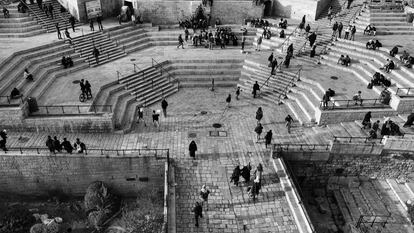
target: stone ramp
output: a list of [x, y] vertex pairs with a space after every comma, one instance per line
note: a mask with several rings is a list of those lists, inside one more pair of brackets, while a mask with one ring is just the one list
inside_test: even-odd
[[[176, 189], [177, 228], [177, 232], [299, 232], [292, 214], [289, 208], [285, 193], [282, 188], [278, 176], [274, 170], [269, 159], [264, 157], [259, 154], [250, 154], [235, 153], [233, 154], [220, 154], [198, 155], [196, 160], [181, 161], [176, 163], [175, 174], [177, 184]], [[258, 199], [254, 202], [249, 197], [246, 191], [247, 187], [246, 183], [241, 183], [238, 187], [230, 182], [230, 177], [235, 166], [240, 163], [242, 166], [246, 165], [250, 161], [252, 166], [251, 179], [253, 179], [253, 171], [259, 162], [263, 164], [264, 170], [263, 174], [262, 187]], [[199, 228], [195, 228], [194, 215], [191, 211], [196, 201], [199, 201], [199, 190], [203, 184], [207, 185], [211, 192], [207, 208], [203, 208], [203, 218], [201, 219]]]

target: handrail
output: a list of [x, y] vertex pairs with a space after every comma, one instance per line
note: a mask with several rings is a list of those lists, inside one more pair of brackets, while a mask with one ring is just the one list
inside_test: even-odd
[[[24, 1], [20, 0], [21, 3], [26, 6], [26, 8], [34, 14], [37, 22], [39, 22], [39, 20], [43, 23], [46, 28], [47, 33], [49, 33], [49, 30], [46, 22], [38, 15], [30, 8], [29, 7]], [[29, 15], [29, 12], [28, 13]]]
[[[324, 107], [323, 105], [323, 101], [324, 100], [320, 101], [320, 109], [325, 110], [344, 109], [349, 108], [373, 106], [390, 106], [386, 104], [384, 104], [380, 101], [384, 101], [380, 98], [378, 99], [371, 99], [351, 100], [333, 100], [328, 103], [328, 106]], [[341, 104], [343, 105], [337, 103], [343, 103], [341, 102], [346, 103], [346, 105]], [[364, 105], [361, 104], [364, 103]]]
[[[99, 152], [95, 154], [103, 155], [106, 153], [115, 152], [117, 156], [124, 156], [130, 154], [138, 153], [138, 155], [144, 154], [142, 153], [144, 152], [155, 153], [156, 158], [159, 154], [161, 155], [165, 153], [166, 157], [165, 158], [169, 159], [169, 149], [149, 148], [127, 149], [121, 149], [93, 148], [90, 148], [86, 149], [84, 154], [87, 155], [91, 153], [89, 152]], [[50, 152], [49, 148], [45, 147], [7, 147], [7, 151], [3, 152], [5, 153], [9, 153], [12, 151], [17, 151], [21, 153], [22, 154], [25, 152], [34, 152], [38, 154], [42, 153], [40, 152], [45, 152], [50, 153]], [[61, 152], [57, 152], [63, 154], [67, 154], [69, 153]], [[74, 154], [78, 154], [79, 153], [74, 153]], [[159, 158], [163, 158], [165, 157], [161, 157]]]
[[307, 150], [311, 151], [315, 151], [319, 149], [321, 150], [319, 151], [329, 151], [331, 146], [330, 144], [303, 144], [300, 143], [296, 144], [273, 144], [273, 150], [281, 149], [282, 150], [289, 151], [289, 149], [293, 150], [297, 149], [301, 151]]
[[293, 31], [283, 42], [279, 47], [281, 47], [281, 51], [283, 54], [284, 50], [284, 47], [285, 43], [288, 43], [291, 36], [294, 35], [299, 27], [299, 24]]
[[[412, 90], [414, 91], [414, 87], [411, 87], [407, 88], [397, 88], [396, 95], [399, 96], [405, 96], [414, 95], [414, 93], [410, 94], [411, 89]], [[405, 95], [401, 94], [399, 94], [400, 90], [402, 92], [403, 90], [407, 90], [407, 93]]]
[[[261, 90], [265, 85], [267, 86], [269, 82], [271, 77], [277, 75], [275, 74], [270, 74], [268, 78], [266, 80], [262, 85], [260, 88]], [[277, 72], [277, 70], [281, 71], [282, 66], [284, 62], [284, 58], [278, 65], [278, 66], [275, 67], [275, 72]]]
[[[300, 55], [302, 52], [302, 50], [305, 50], [307, 42], [309, 41], [307, 40], [309, 39], [305, 38], [305, 42], [303, 44], [298, 50], [297, 55]], [[318, 32], [319, 28], [320, 25], [318, 23], [318, 25], [314, 32], [316, 34]]]
[[[162, 71], [163, 71], [168, 74], [168, 79], [170, 83], [171, 81], [171, 77], [173, 80], [173, 82], [177, 82], [179, 85], [179, 80], [174, 78], [168, 71], [163, 68], [162, 64], [161, 64], [158, 62], [153, 58], [151, 58], [152, 62], [152, 67], [156, 68], [159, 67], [160, 67], [162, 73]], [[154, 64], [155, 62], [155, 66]]]
[[[5, 98], [6, 98], [9, 105], [11, 104], [10, 101], [12, 98], [9, 96], [0, 96], [0, 99]], [[20, 96], [19, 98], [21, 101], [22, 104], [24, 101], [23, 96]]]
[[337, 136], [333, 136], [333, 140], [334, 142], [338, 142], [342, 139], [347, 141], [349, 143], [353, 142], [351, 141], [356, 141], [360, 142], [369, 143], [373, 142], [374, 143], [378, 142], [379, 143], [383, 143], [381, 142], [385, 139], [383, 137], [379, 138], [375, 138], [375, 139], [368, 137], [347, 137]]
[[[94, 105], [40, 105], [38, 106], [39, 110], [41, 109], [45, 109], [46, 111], [45, 115], [57, 115], [64, 114], [62, 115], [69, 114], [89, 114], [89, 112], [94, 112], [95, 114], [98, 113], [97, 108], [103, 108], [101, 109], [109, 108], [109, 112], [112, 112], [112, 105], [96, 105], [92, 104]], [[58, 109], [58, 113], [51, 113], [52, 109], [53, 111], [54, 109]], [[87, 111], [81, 111], [81, 108], [87, 108]], [[70, 110], [74, 110], [76, 111], [68, 111], [68, 107], [69, 109]], [[100, 112], [105, 112], [103, 111], [102, 111]], [[66, 113], [65, 111], [66, 108]]]
[[352, 17], [350, 19], [349, 25], [350, 24], [352, 23], [350, 22], [355, 23], [355, 21], [358, 13], [359, 16], [363, 8], [363, 5], [361, 5], [358, 10], [356, 10]]

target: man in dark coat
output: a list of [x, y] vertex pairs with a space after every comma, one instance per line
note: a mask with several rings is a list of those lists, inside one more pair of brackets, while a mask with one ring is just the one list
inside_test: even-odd
[[341, 38], [342, 31], [343, 29], [343, 25], [341, 21], [338, 26], [338, 30], [337, 28], [338, 32], [338, 37]]
[[69, 154], [72, 154], [73, 149], [72, 145], [69, 141], [68, 142], [66, 138], [63, 138], [63, 141], [61, 145]]
[[78, 153], [82, 153], [86, 152], [86, 147], [84, 143], [79, 140], [81, 139], [77, 138], [75, 144], [74, 142], [74, 147]]
[[196, 202], [195, 206], [192, 211], [193, 213], [194, 211], [195, 221], [195, 226], [198, 227], [199, 227], [199, 218], [202, 218], [202, 207], [200, 203], [198, 202]]
[[102, 20], [102, 16], [99, 15], [97, 18], [97, 22], [99, 30], [102, 31], [103, 29]]
[[309, 35], [308, 39], [310, 43], [310, 47], [312, 47], [314, 44], [316, 40], [317, 36], [315, 32], [312, 32], [311, 35]]
[[53, 15], [53, 6], [50, 2], [48, 8], [51, 18], [53, 19], [54, 18]]
[[265, 146], [267, 149], [267, 146], [271, 144], [272, 138], [272, 130], [270, 130], [266, 133], [265, 138]]
[[414, 119], [414, 112], [412, 112], [407, 118], [407, 120], [403, 126], [404, 127], [411, 127], [413, 125]]
[[55, 150], [58, 150], [56, 151], [61, 152], [61, 150], [62, 146], [60, 142], [57, 138], [58, 137], [54, 136], [53, 145]]
[[260, 91], [260, 87], [257, 81], [256, 81], [254, 85], [253, 86], [253, 90], [252, 95], [253, 93], [253, 98], [256, 98], [257, 92], [258, 91]]
[[194, 160], [195, 158], [195, 153], [197, 150], [197, 145], [194, 140], [192, 141], [191, 142], [189, 146], [189, 150], [190, 158], [191, 156]]
[[52, 136], [48, 136], [48, 139], [46, 141], [46, 146], [49, 148], [50, 152], [55, 153], [54, 142], [52, 138], [50, 137]]
[[275, 57], [271, 63], [271, 74], [274, 75], [275, 73], [275, 68], [277, 67], [278, 63], [276, 57]]
[[75, 22], [76, 24], [75, 17], [74, 16], [70, 16], [69, 21], [70, 24], [73, 30], [74, 33], [75, 31]]
[[234, 185], [238, 186], [239, 182], [239, 178], [241, 174], [241, 170], [239, 165], [237, 165], [234, 169], [232, 174], [231, 177], [230, 182], [233, 182], [234, 184]]
[[165, 98], [164, 98], [161, 103], [161, 105], [163, 112], [164, 117], [167, 118], [167, 111], [168, 103]]
[[96, 59], [96, 63], [98, 66], [99, 62], [99, 57], [100, 53], [98, 49], [95, 47], [94, 48], [92, 54], [95, 58]]
[[58, 39], [62, 39], [61, 32], [60, 33], [59, 23], [56, 23], [55, 26], [57, 31], [57, 35]]

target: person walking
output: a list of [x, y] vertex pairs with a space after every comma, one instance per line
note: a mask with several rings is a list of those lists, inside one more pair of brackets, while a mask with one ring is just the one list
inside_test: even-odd
[[257, 41], [256, 48], [255, 50], [257, 51], [260, 51], [261, 47], [262, 40], [262, 36], [258, 36], [256, 43]]
[[258, 123], [255, 129], [255, 131], [257, 135], [257, 143], [259, 142], [261, 134], [263, 131], [263, 127], [261, 123]]
[[61, 145], [63, 148], [64, 149], [70, 154], [72, 154], [73, 148], [70, 142], [66, 140], [68, 139], [67, 138], [63, 138], [63, 141]]
[[202, 218], [202, 205], [198, 202], [196, 202], [195, 206], [192, 211], [193, 213], [194, 211], [195, 221], [195, 226], [198, 227], [199, 227], [199, 218]]
[[259, 107], [256, 112], [256, 117], [257, 123], [261, 123], [260, 122], [263, 117], [263, 111], [261, 107]]
[[246, 40], [246, 38], [243, 34], [242, 36], [241, 47], [241, 53], [244, 53], [244, 49]]
[[335, 20], [335, 22], [332, 27], [332, 39], [335, 40], [336, 40], [336, 37], [338, 28], [338, 24]]
[[43, 10], [47, 18], [49, 18], [49, 9], [47, 5], [46, 4], [45, 2], [43, 5]]
[[74, 33], [75, 31], [75, 25], [76, 21], [74, 16], [71, 15], [69, 18], [69, 22], [73, 31]]
[[144, 109], [141, 105], [141, 107], [139, 107], [138, 112], [138, 116], [137, 123], [141, 123], [139, 122], [142, 121], [144, 122], [144, 126], [146, 127], [146, 123], [144, 117]]
[[[152, 120], [153, 118], [153, 123], [156, 128], [158, 128], [160, 124], [159, 123], [159, 113], [154, 110], [153, 109]], [[159, 111], [158, 109], [157, 111]]]
[[91, 31], [94, 31], [94, 24], [93, 19], [90, 19], [89, 22], [89, 26]]
[[70, 44], [72, 44], [72, 39], [69, 32], [67, 28], [66, 27], [64, 32], [67, 39], [68, 38]]
[[338, 26], [338, 30], [337, 28], [338, 32], [338, 37], [341, 38], [342, 38], [341, 35], [342, 35], [343, 25], [341, 21]]
[[164, 117], [167, 118], [167, 111], [168, 103], [164, 97], [161, 103], [161, 105], [163, 112]]
[[274, 56], [273, 51], [270, 56], [268, 58], [269, 66], [268, 64], [269, 68], [272, 64]]
[[265, 138], [265, 146], [267, 149], [267, 146], [271, 144], [272, 138], [272, 130], [270, 130], [266, 133]]
[[350, 40], [354, 41], [355, 40], [356, 26], [353, 26], [351, 30], [351, 35], [349, 39]]
[[59, 26], [59, 25], [58, 21], [55, 25], [57, 33], [57, 35], [58, 39], [62, 39], [62, 37]]
[[292, 117], [288, 114], [285, 119], [287, 129], [289, 134], [290, 134], [291, 124], [292, 126], [293, 121], [294, 121]]
[[239, 96], [241, 92], [241, 89], [239, 85], [236, 90], [236, 100], [239, 100]]
[[92, 98], [91, 85], [89, 82], [89, 81], [86, 80], [84, 87], [85, 89], [86, 98], [88, 99]]
[[62, 146], [60, 142], [57, 138], [58, 137], [54, 136], [53, 145], [55, 150], [59, 152], [63, 151], [62, 150]]
[[99, 57], [100, 53], [98, 49], [95, 47], [94, 46], [92, 54], [95, 58], [96, 62], [96, 65], [100, 64], [99, 63]]
[[240, 165], [237, 165], [234, 169], [232, 174], [231, 177], [230, 182], [233, 182], [234, 184], [234, 185], [238, 186], [239, 182], [239, 180], [241, 173]]
[[184, 41], [181, 34], [178, 36], [178, 45], [177, 47], [178, 49], [181, 45], [182, 49], [184, 49]]
[[49, 135], [46, 141], [46, 143], [45, 143], [51, 153], [55, 153], [54, 143], [53, 140], [50, 135]]
[[231, 95], [230, 93], [226, 99], [227, 107], [228, 108], [232, 107], [230, 106], [231, 100]]
[[206, 186], [207, 185], [203, 185], [201, 189], [199, 195], [200, 193], [200, 199], [203, 207], [205, 202], [206, 205], [206, 211], [208, 207], [207, 204], [208, 206], [208, 199], [210, 192]]
[[97, 15], [99, 16], [95, 19], [97, 19], [97, 23], [98, 25], [99, 31], [103, 31], [102, 18], [102, 16], [101, 15]]
[[273, 60], [271, 63], [271, 75], [275, 75], [275, 70], [278, 64], [277, 58], [275, 56]]
[[371, 117], [372, 119], [371, 111], [370, 111], [366, 113], [363, 119], [362, 124], [362, 126], [363, 124], [362, 129], [366, 129], [366, 128], [370, 129], [371, 127]]
[[190, 157], [192, 157], [195, 161], [195, 154], [197, 150], [197, 145], [195, 141], [194, 140], [190, 142], [189, 147], [189, 153]]
[[253, 98], [256, 98], [257, 92], [260, 91], [260, 87], [257, 81], [256, 81], [254, 85], [253, 84], [253, 88], [252, 95], [253, 93]]

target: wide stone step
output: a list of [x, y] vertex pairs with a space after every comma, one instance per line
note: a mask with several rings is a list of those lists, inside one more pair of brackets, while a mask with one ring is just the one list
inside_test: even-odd
[[414, 196], [413, 196], [405, 185], [401, 183], [399, 183], [394, 179], [387, 179], [386, 181], [390, 186], [392, 190], [402, 205], [406, 210], [407, 208], [406, 202], [409, 200], [413, 200], [414, 198]]

